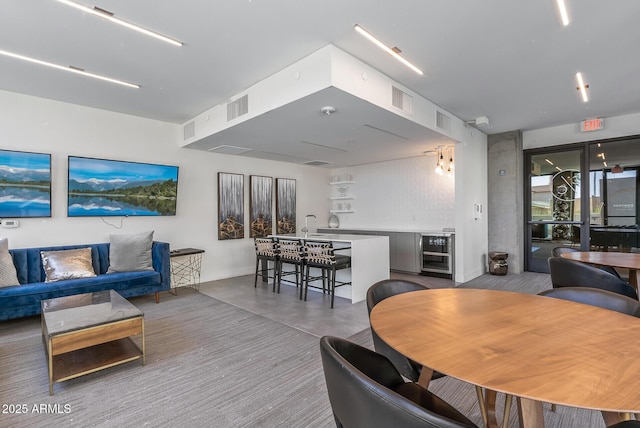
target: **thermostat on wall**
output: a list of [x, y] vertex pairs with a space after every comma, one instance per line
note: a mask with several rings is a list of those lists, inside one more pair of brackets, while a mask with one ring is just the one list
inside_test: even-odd
[[2, 220], [1, 222], [1, 226], [4, 228], [15, 228], [19, 227], [19, 220]]

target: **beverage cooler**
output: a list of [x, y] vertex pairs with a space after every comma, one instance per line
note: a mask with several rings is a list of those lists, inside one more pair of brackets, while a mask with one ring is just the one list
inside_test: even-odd
[[454, 234], [448, 233], [430, 233], [428, 234], [422, 234], [420, 242], [422, 255], [421, 269], [423, 274], [433, 273], [452, 279], [454, 274]]

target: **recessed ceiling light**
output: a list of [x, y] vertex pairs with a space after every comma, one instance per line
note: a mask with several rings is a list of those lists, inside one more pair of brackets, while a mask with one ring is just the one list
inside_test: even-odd
[[9, 57], [57, 69], [78, 74], [121, 85], [133, 88], [140, 88], [139, 85], [100, 75], [88, 72], [81, 68], [69, 65], [70, 66], [65, 66], [52, 63], [27, 56], [14, 53], [8, 51], [0, 50], [0, 54]]
[[108, 20], [112, 22], [154, 38], [158, 39], [176, 46], [182, 46], [183, 43], [162, 34], [153, 31], [116, 17], [113, 13], [95, 6], [92, 8], [83, 4], [68, 0], [56, 0], [59, 2], [91, 14]]
[[354, 29], [373, 43], [383, 50], [414, 71], [419, 75], [423, 75], [423, 73], [420, 69], [404, 58], [399, 55], [399, 49], [395, 48], [391, 48], [360, 26], [356, 24], [354, 27]]

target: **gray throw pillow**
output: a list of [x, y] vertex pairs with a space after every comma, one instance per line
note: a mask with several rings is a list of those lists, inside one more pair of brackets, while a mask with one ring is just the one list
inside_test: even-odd
[[10, 286], [15, 285], [20, 285], [17, 276], [16, 269], [11, 255], [8, 250], [8, 239], [3, 237], [0, 241], [0, 287]]
[[123, 272], [142, 271], [153, 270], [152, 261], [152, 255], [153, 231], [136, 234], [122, 235], [110, 235], [110, 247], [109, 256], [110, 264], [107, 273]]
[[75, 249], [48, 251], [41, 251], [42, 264], [46, 275], [45, 282], [53, 282], [62, 280], [95, 277], [96, 275], [92, 263], [91, 247]]

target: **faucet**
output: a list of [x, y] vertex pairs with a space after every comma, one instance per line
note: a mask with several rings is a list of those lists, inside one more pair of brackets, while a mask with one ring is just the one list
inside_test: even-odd
[[306, 215], [305, 218], [305, 225], [303, 229], [302, 227], [302, 233], [303, 231], [305, 235], [305, 239], [307, 237], [308, 229], [308, 220], [311, 216], [314, 220], [316, 224], [317, 222], [317, 217], [314, 215]]

